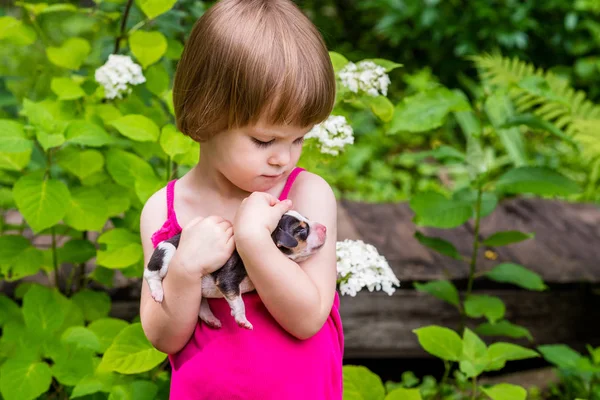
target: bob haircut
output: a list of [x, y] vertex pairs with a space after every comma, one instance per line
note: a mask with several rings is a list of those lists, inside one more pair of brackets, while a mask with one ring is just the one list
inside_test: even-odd
[[335, 74], [325, 43], [318, 30], [291, 0], [221, 0], [212, 7], [195, 23], [178, 64], [174, 80], [173, 98], [177, 129], [198, 142], [206, 141], [221, 131], [256, 125], [259, 120], [268, 125], [282, 125], [309, 127], [325, 120], [332, 111], [335, 101]]

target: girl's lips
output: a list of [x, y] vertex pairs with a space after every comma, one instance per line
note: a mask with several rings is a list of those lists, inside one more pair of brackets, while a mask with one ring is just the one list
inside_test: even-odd
[[262, 175], [263, 177], [272, 178], [272, 179], [281, 177], [284, 174], [280, 174], [278, 175]]

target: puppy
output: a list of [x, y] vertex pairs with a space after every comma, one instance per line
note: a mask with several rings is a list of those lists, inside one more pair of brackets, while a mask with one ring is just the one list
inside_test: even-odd
[[[231, 313], [238, 325], [251, 330], [253, 325], [246, 319], [244, 303], [240, 295], [255, 289], [252, 283], [249, 279], [245, 267], [236, 249], [221, 268], [202, 278], [202, 298], [199, 314], [199, 318], [215, 329], [221, 327], [221, 322], [215, 317], [210, 308], [206, 298], [225, 298], [231, 309]], [[283, 215], [271, 236], [275, 244], [287, 257], [296, 262], [304, 261], [319, 250], [324, 245], [326, 237], [326, 226], [309, 220], [295, 211], [288, 211]], [[158, 302], [162, 302], [163, 298], [162, 280], [167, 273], [168, 265], [174, 254], [180, 239], [180, 233], [168, 239], [159, 243], [153, 253], [144, 272], [144, 277], [150, 288], [152, 297]]]

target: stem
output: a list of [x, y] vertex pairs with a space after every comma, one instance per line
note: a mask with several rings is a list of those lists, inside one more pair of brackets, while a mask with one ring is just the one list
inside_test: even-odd
[[473, 385], [472, 398], [471, 396], [472, 400], [476, 400], [477, 396], [477, 386], [476, 377], [473, 377], [472, 379]]
[[60, 283], [59, 285], [60, 275], [59, 273], [58, 262], [56, 244], [56, 239], [55, 226], [51, 226], [52, 244], [52, 254], [53, 264], [55, 276], [56, 286], [59, 290], [60, 292]]
[[474, 278], [476, 267], [477, 256], [479, 247], [479, 235], [481, 215], [482, 189], [480, 184], [478, 182], [477, 193], [477, 198], [475, 208], [476, 216], [475, 220], [474, 235], [473, 251], [470, 264], [469, 279], [467, 289], [467, 296], [469, 296], [472, 290]]
[[[80, 290], [84, 287], [85, 281], [85, 262], [79, 264], [79, 277], [78, 290]], [[87, 238], [87, 231], [83, 231], [82, 233], [82, 237], [85, 241]]]
[[450, 363], [446, 360], [442, 360], [444, 361], [445, 369], [444, 374], [440, 383], [436, 394], [436, 398], [441, 400], [441, 391], [443, 388], [449, 375], [450, 371]]
[[125, 38], [125, 31], [126, 23], [133, 1], [134, 0], [128, 0], [123, 16], [121, 23], [120, 32], [119, 36], [117, 36], [115, 43], [115, 47], [113, 53], [113, 54], [117, 54], [119, 50], [120, 44], [120, 40], [124, 38]]

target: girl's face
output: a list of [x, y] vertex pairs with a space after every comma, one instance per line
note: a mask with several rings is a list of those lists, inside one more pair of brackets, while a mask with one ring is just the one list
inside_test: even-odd
[[295, 166], [300, 158], [304, 136], [313, 127], [267, 126], [259, 123], [255, 126], [241, 128], [224, 132], [215, 136], [212, 140], [211, 157], [222, 174], [236, 186], [248, 192], [269, 190], [286, 178]]

